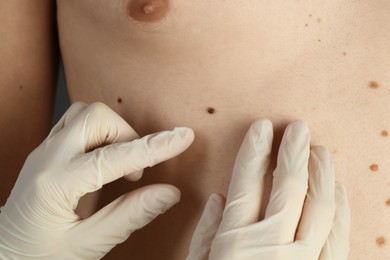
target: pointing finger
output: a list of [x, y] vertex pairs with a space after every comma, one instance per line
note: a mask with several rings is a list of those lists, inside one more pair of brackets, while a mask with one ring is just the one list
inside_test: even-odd
[[77, 193], [70, 196], [76, 199], [82, 196], [86, 193], [92, 192], [99, 189], [105, 184], [113, 181], [126, 175], [130, 175], [147, 167], [150, 167], [176, 156], [186, 150], [194, 140], [194, 134], [192, 129], [183, 127], [176, 128], [172, 131], [165, 131], [149, 135], [139, 139], [126, 143], [117, 143], [100, 148], [76, 158], [72, 164], [72, 167], [77, 167], [80, 171], [74, 171], [72, 176], [73, 182], [69, 182], [74, 186], [70, 189]]
[[234, 165], [232, 179], [230, 185], [223, 219], [221, 224], [220, 231], [221, 232], [248, 225], [257, 222], [259, 218], [265, 176], [270, 162], [270, 158], [273, 136], [273, 127], [271, 121], [267, 120], [259, 120], [252, 125], [249, 129], [240, 148]]
[[81, 248], [79, 244], [73, 246], [81, 249], [87, 255], [96, 259], [100, 259], [116, 245], [123, 242], [135, 231], [143, 227], [155, 219], [158, 215], [162, 214], [170, 208], [180, 200], [180, 191], [176, 188], [170, 185], [157, 184], [143, 187], [120, 197], [87, 219], [81, 222], [73, 231], [76, 236], [81, 238], [76, 241], [84, 241]]

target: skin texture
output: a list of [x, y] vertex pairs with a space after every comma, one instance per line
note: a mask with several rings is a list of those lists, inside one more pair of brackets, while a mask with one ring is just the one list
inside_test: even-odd
[[[71, 100], [88, 102], [102, 101], [117, 111], [142, 136], [149, 133], [178, 126], [188, 126], [195, 130], [195, 142], [185, 153], [174, 159], [147, 170], [141, 180], [134, 185], [122, 180], [105, 188], [98, 202], [98, 208], [112, 200], [118, 195], [145, 184], [162, 182], [176, 185], [182, 192], [181, 202], [146, 228], [138, 231], [126, 242], [113, 250], [106, 259], [181, 259], [187, 254], [192, 233], [209, 195], [215, 192], [226, 193], [235, 157], [245, 134], [251, 123], [260, 118], [269, 118], [274, 124], [275, 136], [271, 167], [275, 167], [277, 149], [285, 127], [293, 120], [302, 119], [309, 125], [313, 145], [323, 145], [331, 151], [337, 179], [346, 185], [352, 210], [351, 259], [385, 259], [390, 257], [389, 242], [377, 243], [377, 237], [383, 237], [382, 241], [389, 241], [390, 234], [385, 232], [390, 226], [389, 196], [390, 142], [389, 137], [380, 135], [382, 130], [390, 130], [389, 106], [390, 84], [390, 45], [390, 7], [387, 1], [366, 2], [362, 1], [253, 1], [172, 1], [169, 13], [161, 22], [144, 24], [128, 18], [128, 1], [122, 1], [62, 0], [57, 2], [60, 42]], [[372, 164], [378, 164], [378, 170], [374, 172], [369, 169]], [[216, 109], [214, 114], [207, 113], [210, 107]], [[270, 169], [266, 182], [270, 185]], [[372, 82], [376, 82], [378, 87], [372, 89]]]
[[0, 37], [1, 41], [0, 48], [0, 157], [1, 172], [0, 177], [0, 205], [4, 204], [20, 171], [26, 157], [44, 138], [50, 129], [54, 89], [57, 70], [56, 51], [54, 37], [54, 2], [47, 0], [32, 1], [26, 0], [17, 0], [13, 1], [0, 1]]
[[[389, 259], [389, 235], [386, 231], [390, 225], [388, 176], [390, 140], [387, 133], [390, 129], [388, 100], [390, 92], [389, 7], [388, 1], [276, 1], [187, 1], [181, 0], [171, 1], [169, 12], [158, 22], [143, 23], [129, 16], [129, 1], [57, 0], [60, 42], [72, 101], [80, 100], [86, 102], [103, 101], [122, 115], [141, 136], [176, 126], [187, 126], [195, 129], [196, 139], [190, 149], [175, 159], [146, 170], [143, 179], [134, 185], [123, 180], [106, 187], [98, 202], [98, 207], [108, 203], [119, 195], [142, 185], [162, 182], [176, 185], [182, 192], [182, 199], [180, 203], [146, 228], [138, 231], [125, 243], [113, 250], [105, 259], [184, 259], [194, 229], [208, 196], [215, 192], [226, 193], [236, 153], [250, 124], [260, 118], [269, 118], [274, 123], [275, 137], [271, 166], [275, 166], [276, 153], [285, 125], [296, 119], [304, 119], [310, 127], [313, 145], [323, 144], [332, 152], [337, 179], [345, 184], [349, 193], [352, 212], [351, 259]], [[45, 136], [49, 128], [56, 63], [53, 53], [51, 1], [39, 1], [15, 0], [0, 4], [1, 37], [0, 85], [1, 164], [2, 175], [1, 197], [4, 202], [25, 157]], [[216, 110], [214, 114], [207, 113], [210, 106]], [[377, 165], [377, 171], [371, 171], [370, 165]]]

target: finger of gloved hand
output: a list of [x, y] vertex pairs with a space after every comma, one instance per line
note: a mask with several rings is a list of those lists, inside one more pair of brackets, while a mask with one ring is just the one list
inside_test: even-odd
[[323, 248], [319, 260], [330, 260], [337, 259], [344, 260], [348, 259], [349, 252], [350, 248], [350, 226], [351, 222], [350, 207], [348, 201], [348, 196], [345, 187], [340, 183], [336, 183], [336, 194], [335, 198], [336, 202], [336, 211], [334, 219], [332, 228], [324, 247]]
[[[75, 244], [73, 248], [78, 248], [82, 252], [78, 252], [78, 256], [88, 256], [89, 259], [100, 259], [116, 245], [123, 242], [135, 231], [143, 227], [155, 219], [158, 215], [162, 214], [170, 208], [180, 200], [180, 191], [172, 185], [157, 184], [143, 187], [120, 197], [75, 227], [72, 231], [76, 240], [70, 242]], [[82, 247], [80, 247], [80, 241], [82, 241]]]
[[69, 122], [77, 115], [84, 110], [87, 106], [85, 103], [81, 102], [75, 102], [77, 103], [73, 103], [63, 115], [57, 123], [51, 130], [47, 138], [49, 139], [61, 130], [62, 130], [65, 125]]
[[336, 208], [335, 199], [335, 175], [330, 155], [326, 148], [321, 146], [316, 146], [311, 149], [309, 161], [309, 186], [308, 191], [303, 209], [301, 220], [297, 231], [296, 240], [311, 248], [314, 251], [318, 258], [330, 232], [332, 226]]
[[220, 194], [213, 194], [209, 199], [206, 205], [202, 215], [200, 219], [194, 232], [190, 246], [189, 253], [186, 260], [208, 260], [212, 243], [219, 228], [223, 213], [224, 210], [225, 200], [224, 196]]
[[310, 136], [308, 128], [303, 121], [298, 120], [290, 124], [286, 129], [282, 139], [277, 158], [277, 166], [273, 175], [273, 184], [269, 202], [266, 210], [265, 219], [272, 218], [273, 228], [277, 227], [268, 239], [270, 244], [284, 244], [293, 242], [295, 234], [302, 211], [302, 208], [307, 191], [308, 181], [308, 161], [310, 149]]
[[76, 168], [78, 171], [73, 171], [67, 176], [69, 185], [67, 191], [70, 201], [74, 202], [87, 193], [95, 191], [99, 189], [105, 184], [113, 181], [127, 175], [131, 175], [147, 167], [150, 167], [176, 156], [184, 151], [190, 146], [194, 139], [194, 134], [191, 128], [179, 127], [171, 131], [164, 131], [146, 136], [127, 143], [116, 143], [100, 148], [74, 159], [71, 168]]
[[260, 120], [251, 125], [247, 133], [241, 146], [235, 161], [224, 214], [220, 229], [220, 233], [257, 222], [259, 219], [260, 210], [263, 192], [264, 180], [270, 161], [273, 138], [273, 127], [271, 121], [267, 120]]
[[139, 138], [139, 137], [135, 130], [123, 119], [116, 113], [107, 106], [102, 103], [93, 103], [87, 107], [62, 129], [63, 130], [56, 135], [57, 143], [62, 144], [64, 142], [68, 144], [67, 151], [71, 155], [83, 153], [93, 150], [104, 145], [121, 142], [127, 142]]

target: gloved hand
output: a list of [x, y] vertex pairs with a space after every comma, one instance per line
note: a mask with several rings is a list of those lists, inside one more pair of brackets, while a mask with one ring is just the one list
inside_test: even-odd
[[0, 213], [0, 259], [84, 259], [100, 259], [117, 244], [127, 239], [135, 230], [140, 229], [179, 201], [180, 191], [171, 185], [160, 184], [147, 186], [123, 195], [90, 217], [84, 220], [74, 213], [79, 200], [83, 195], [100, 189], [103, 185], [126, 175], [133, 181], [141, 177], [143, 168], [149, 167], [178, 155], [189, 147], [194, 137], [193, 130], [186, 128], [176, 128], [172, 131], [165, 131], [139, 138], [135, 131], [117, 114], [101, 103], [97, 103], [87, 106], [81, 103], [72, 105], [42, 144], [29, 155], [9, 198]]
[[226, 202], [224, 196], [216, 193], [210, 197], [194, 233], [187, 260], [242, 260], [251, 259], [284, 260], [347, 259], [349, 248], [350, 213], [346, 192], [341, 184], [335, 184], [335, 175], [330, 155], [325, 148], [320, 146], [314, 147], [310, 150], [310, 140], [308, 127], [301, 121], [297, 121], [289, 125], [285, 131], [279, 150], [277, 161], [277, 166], [273, 174], [273, 182], [271, 195], [266, 210], [264, 219], [260, 219], [260, 209], [262, 202], [264, 177], [270, 162], [270, 157], [273, 138], [273, 126], [269, 120], [259, 120], [251, 126], [242, 144], [236, 159], [231, 182]]

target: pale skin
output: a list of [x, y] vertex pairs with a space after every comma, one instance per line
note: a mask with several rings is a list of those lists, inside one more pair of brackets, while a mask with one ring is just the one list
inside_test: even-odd
[[[350, 259], [387, 259], [390, 255], [390, 213], [389, 200], [390, 137], [386, 131], [390, 132], [389, 104], [390, 88], [390, 16], [390, 5], [385, 1], [268, 1], [199, 1], [171, 0], [168, 11], [161, 18], [155, 19], [155, 7], [149, 6], [144, 14], [135, 15], [130, 12], [127, 1], [57, 0], [57, 14], [60, 44], [71, 101], [104, 102], [120, 114], [141, 136], [176, 126], [186, 126], [194, 129], [196, 137], [192, 146], [182, 155], [145, 171], [144, 177], [132, 187], [161, 182], [176, 185], [182, 192], [181, 202], [148, 226], [132, 235], [129, 240], [114, 249], [105, 259], [175, 259], [185, 259], [193, 231], [209, 194], [216, 192], [226, 194], [235, 157], [244, 136], [251, 123], [260, 118], [268, 118], [274, 123], [275, 137], [270, 174], [275, 166], [276, 153], [285, 127], [293, 120], [302, 119], [309, 125], [313, 145], [324, 145], [332, 154], [337, 180], [343, 183], [348, 191], [352, 213], [351, 244]], [[17, 175], [26, 154], [43, 139], [49, 129], [50, 110], [53, 88], [54, 60], [49, 47], [42, 51], [26, 51], [31, 57], [12, 51], [0, 61], [0, 66], [7, 72], [1, 75], [1, 141], [12, 144], [13, 152], [1, 150], [1, 165], [5, 165], [11, 179]], [[30, 1], [18, 1], [0, 5], [0, 12], [6, 4], [16, 14], [28, 24], [35, 19], [41, 19], [39, 29], [50, 22], [49, 1], [41, 1], [42, 8], [34, 12], [18, 8], [18, 4], [28, 5]], [[35, 45], [36, 49], [50, 42], [50, 36], [38, 37], [37, 30], [26, 30], [22, 32], [12, 24], [1, 28], [0, 33], [13, 29], [16, 39], [0, 47], [2, 53], [9, 52], [18, 43], [25, 47], [29, 38], [45, 42]], [[130, 189], [126, 180], [105, 187], [99, 201], [99, 206], [107, 203]], [[88, 216], [91, 203], [84, 202], [81, 213]], [[2, 201], [12, 186], [10, 181], [9, 185], [2, 189]], [[20, 103], [36, 114], [27, 116]], [[29, 69], [21, 70], [16, 61], [24, 62]], [[30, 83], [20, 92], [18, 85]], [[9, 124], [11, 114], [17, 123]], [[41, 34], [50, 35], [48, 29]], [[35, 64], [47, 64], [43, 68]]]

